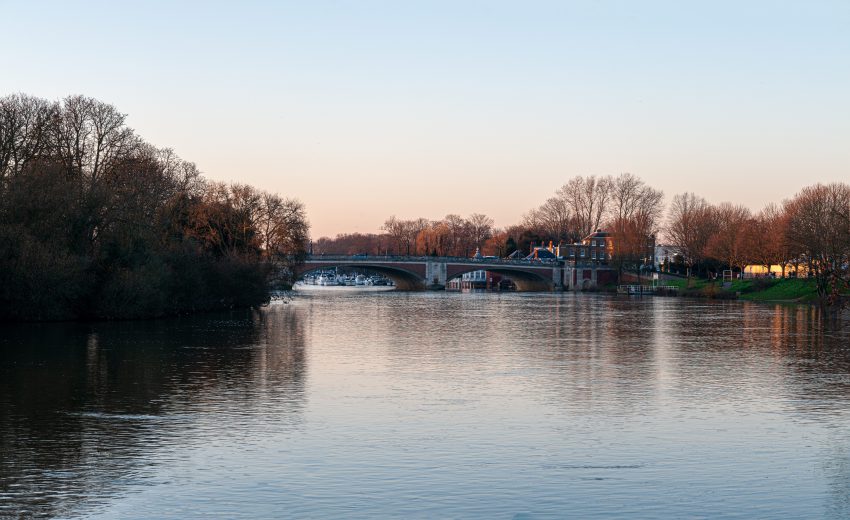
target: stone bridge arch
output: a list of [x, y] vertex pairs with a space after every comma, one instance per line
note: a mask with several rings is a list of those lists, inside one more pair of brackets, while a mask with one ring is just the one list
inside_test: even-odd
[[552, 280], [552, 275], [551, 270], [545, 269], [538, 270], [512, 266], [474, 265], [456, 265], [447, 267], [447, 281], [453, 279], [457, 278], [467, 273], [482, 270], [499, 274], [512, 280], [519, 292], [532, 291], [550, 291], [554, 289], [555, 285]]

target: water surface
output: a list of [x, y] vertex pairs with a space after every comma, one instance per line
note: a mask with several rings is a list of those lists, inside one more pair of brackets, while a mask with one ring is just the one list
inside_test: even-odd
[[290, 303], [249, 311], [145, 322], [2, 326], [0, 348], [0, 516], [127, 518], [316, 518], [515, 518], [612, 517], [847, 518], [850, 510], [850, 335], [813, 308], [659, 298], [630, 299], [593, 295], [339, 292], [299, 293]]

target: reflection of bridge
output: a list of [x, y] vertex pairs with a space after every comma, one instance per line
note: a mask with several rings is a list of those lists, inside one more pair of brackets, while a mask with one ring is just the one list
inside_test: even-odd
[[519, 291], [538, 291], [562, 289], [563, 271], [562, 263], [553, 261], [496, 259], [475, 259], [451, 257], [370, 256], [364, 255], [345, 256], [341, 255], [310, 255], [303, 263], [294, 269], [297, 278], [311, 271], [340, 267], [358, 267], [380, 273], [392, 279], [398, 288], [404, 290], [444, 289], [448, 280], [472, 271], [483, 270], [501, 274], [513, 280]]

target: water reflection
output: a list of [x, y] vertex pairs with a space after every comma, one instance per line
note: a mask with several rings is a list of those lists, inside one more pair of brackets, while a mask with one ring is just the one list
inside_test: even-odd
[[292, 303], [255, 311], [163, 321], [81, 325], [18, 326], [4, 328], [0, 370], [0, 487], [0, 515], [63, 516], [98, 514], [105, 516], [348, 517], [402, 516], [427, 517], [611, 517], [625, 512], [637, 516], [848, 516], [850, 489], [850, 337], [846, 323], [828, 318], [812, 307], [566, 294], [301, 294]]
[[269, 313], [247, 311], [185, 319], [120, 323], [28, 325], [5, 327], [0, 355], [0, 454], [0, 516], [65, 516], [89, 510], [155, 474], [153, 451], [172, 450], [174, 441], [187, 442], [193, 430], [208, 428], [217, 421], [230, 421], [227, 435], [249, 434], [252, 424], [232, 420], [259, 406], [291, 423], [296, 422], [303, 407], [306, 359], [302, 326], [292, 310], [282, 306]]

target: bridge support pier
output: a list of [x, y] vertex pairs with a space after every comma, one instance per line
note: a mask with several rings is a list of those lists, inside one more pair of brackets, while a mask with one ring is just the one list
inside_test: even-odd
[[425, 289], [430, 290], [444, 290], [447, 282], [447, 265], [445, 262], [435, 261], [427, 261], [426, 264]]
[[553, 291], [559, 291], [564, 290], [564, 282], [563, 284], [564, 276], [564, 269], [560, 267], [552, 268], [552, 275]]
[[568, 266], [564, 268], [563, 281], [563, 290], [568, 291], [572, 291], [595, 290], [601, 287], [617, 282], [617, 270], [606, 266]]

